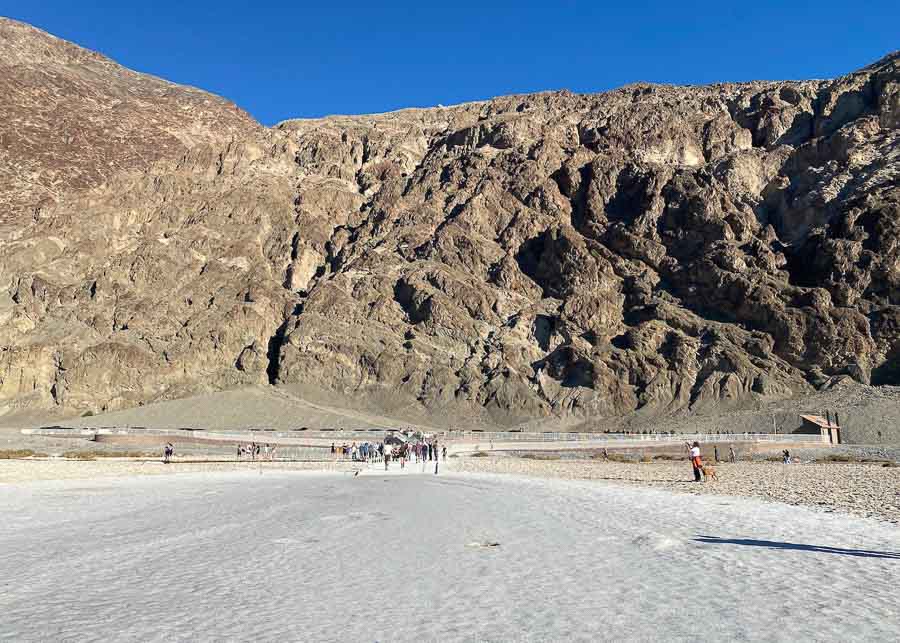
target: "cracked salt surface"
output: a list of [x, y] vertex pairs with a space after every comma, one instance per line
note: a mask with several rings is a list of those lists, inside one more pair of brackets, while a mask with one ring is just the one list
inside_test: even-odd
[[582, 481], [537, 480], [495, 475], [464, 474], [394, 476], [386, 486], [377, 476], [268, 472], [182, 475], [116, 479], [115, 484], [68, 481], [0, 485], [0, 570], [0, 638], [11, 640], [150, 641], [293, 640], [311, 641], [708, 640], [852, 641], [899, 640], [900, 632], [894, 592], [900, 583], [900, 531], [883, 522], [750, 499], [679, 495], [666, 491]]

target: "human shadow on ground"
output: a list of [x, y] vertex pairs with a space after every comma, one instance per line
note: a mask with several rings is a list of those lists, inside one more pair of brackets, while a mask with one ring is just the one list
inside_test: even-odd
[[698, 535], [693, 541], [705, 544], [724, 544], [761, 547], [773, 549], [792, 550], [834, 554], [851, 556], [900, 560], [900, 552], [891, 552], [871, 550], [852, 549], [775, 541], [734, 538], [724, 538], [712, 536]]

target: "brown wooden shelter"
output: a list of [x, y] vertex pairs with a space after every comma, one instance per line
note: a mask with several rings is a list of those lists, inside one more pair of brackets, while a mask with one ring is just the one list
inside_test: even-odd
[[793, 433], [797, 434], [820, 435], [823, 441], [833, 444], [841, 444], [840, 430], [840, 426], [821, 416], [815, 415], [808, 415], [800, 414], [801, 424], [800, 428], [796, 429]]

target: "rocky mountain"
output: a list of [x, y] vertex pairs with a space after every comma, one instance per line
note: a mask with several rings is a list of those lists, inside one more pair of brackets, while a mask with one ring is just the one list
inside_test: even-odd
[[268, 130], [223, 99], [134, 72], [20, 23], [0, 19], [0, 402], [8, 413], [38, 408], [69, 414], [110, 410], [245, 385], [276, 384], [305, 397], [376, 409], [394, 417], [428, 415], [435, 425], [468, 422], [508, 425], [549, 417], [574, 422], [634, 414], [649, 416], [747, 407], [824, 388], [844, 378], [872, 384], [900, 384], [900, 53], [837, 80], [725, 84], [702, 87], [633, 85], [602, 94], [547, 93], [381, 115], [288, 121]]

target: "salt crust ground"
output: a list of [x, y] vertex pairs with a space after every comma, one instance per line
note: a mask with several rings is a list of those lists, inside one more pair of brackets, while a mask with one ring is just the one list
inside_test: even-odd
[[104, 458], [96, 461], [46, 460], [0, 460], [0, 483], [19, 483], [49, 480], [87, 480], [99, 478], [109, 478], [197, 473], [257, 472], [261, 469], [265, 472], [280, 470], [295, 471], [333, 471], [352, 472], [359, 467], [348, 461], [322, 462], [219, 462], [215, 461], [193, 462], [178, 461], [170, 465], [163, 464], [160, 460], [131, 460]]
[[195, 640], [412, 641], [702, 640], [845, 641], [898, 640], [900, 625], [895, 589], [900, 581], [900, 533], [884, 522], [744, 498], [688, 495], [593, 481], [547, 480], [485, 474], [459, 474], [391, 476], [244, 470], [237, 472], [0, 484], [4, 518], [0, 525], [0, 635], [8, 640], [150, 641]]

